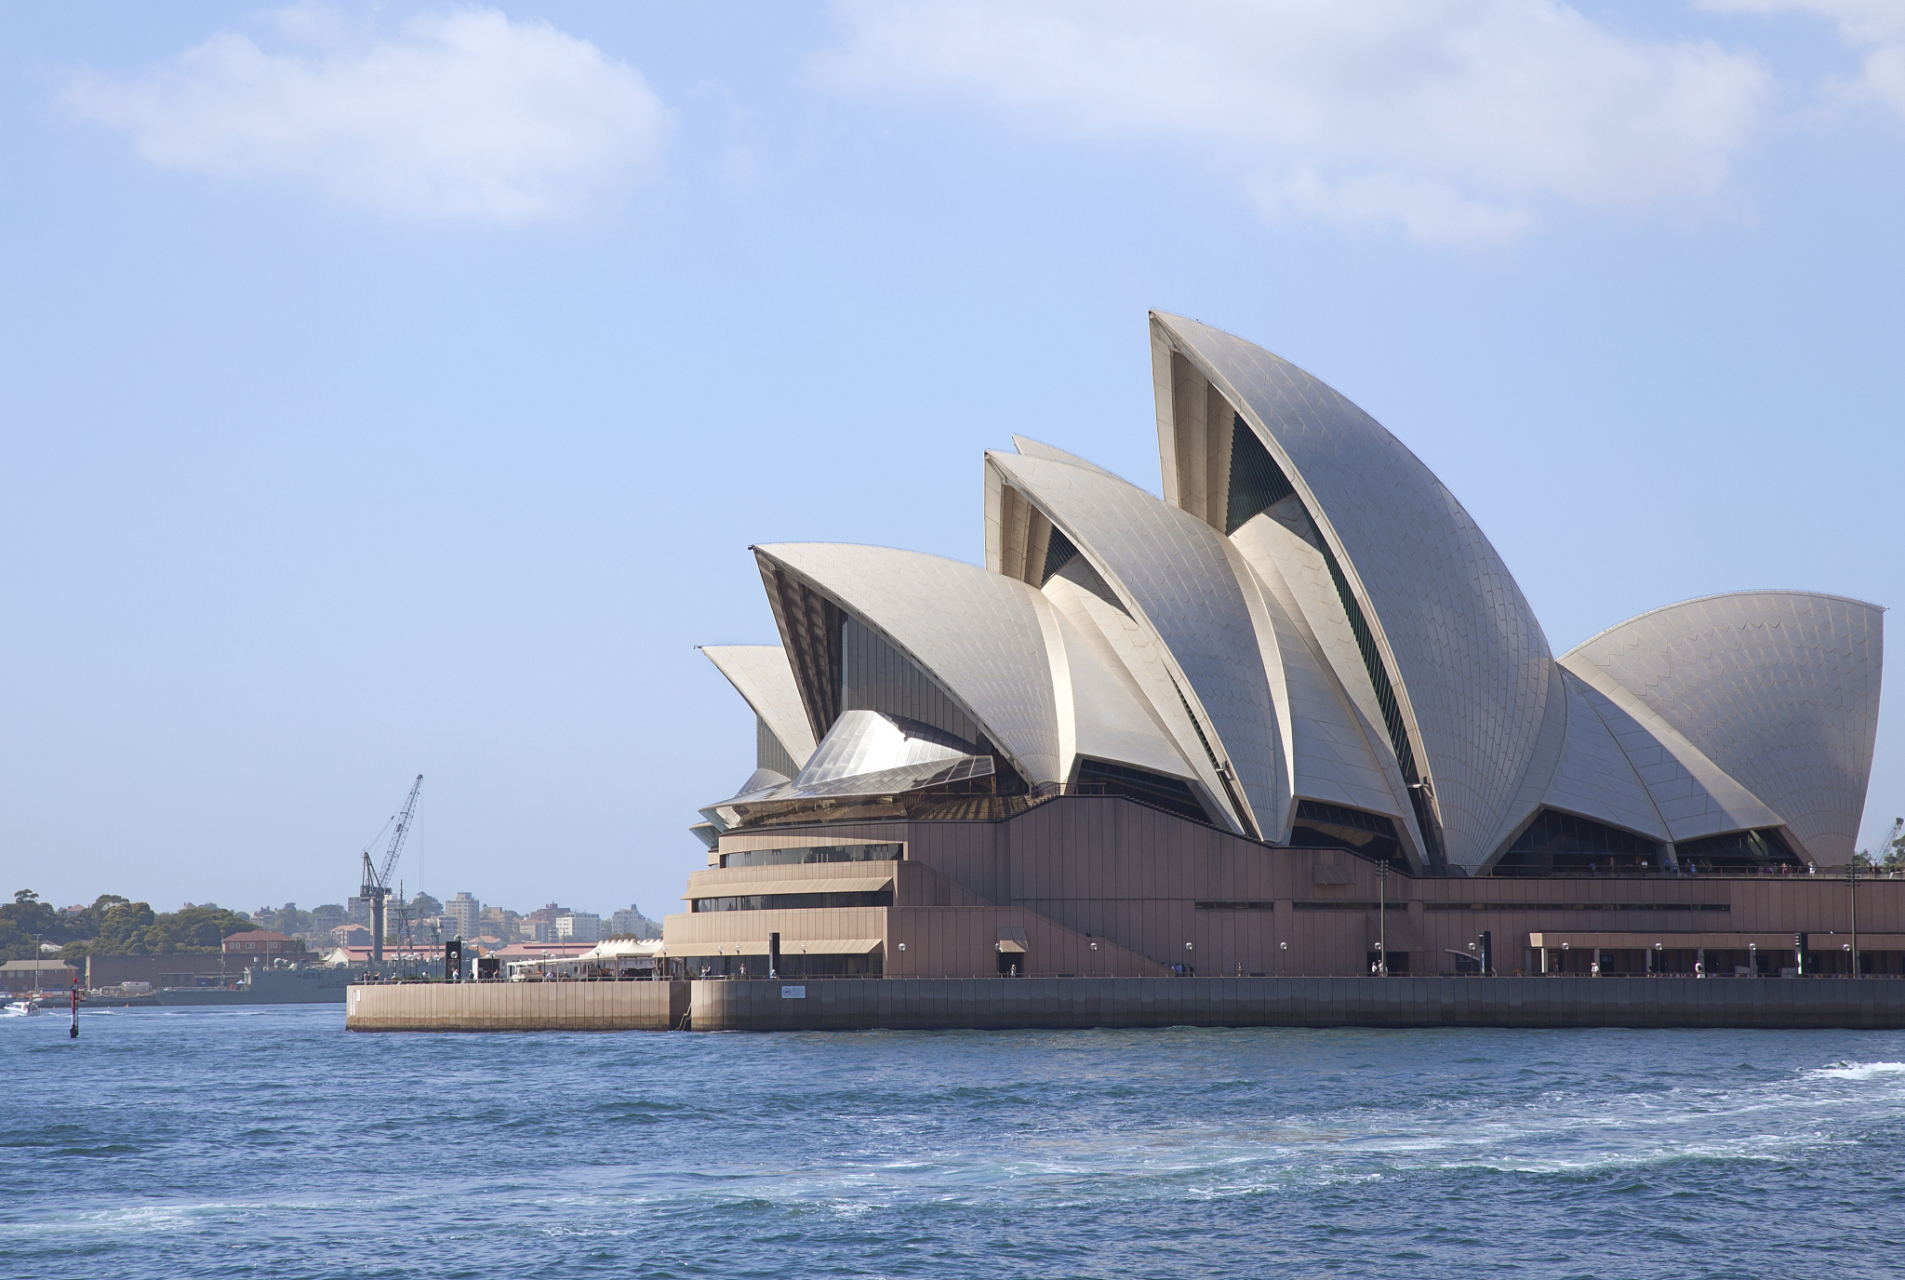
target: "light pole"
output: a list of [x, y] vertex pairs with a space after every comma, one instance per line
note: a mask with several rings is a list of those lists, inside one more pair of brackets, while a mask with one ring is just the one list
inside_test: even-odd
[[1567, 955], [1570, 948], [1570, 944], [1564, 940], [1561, 948], [1563, 952], [1563, 957], [1561, 967], [1561, 972], [1564, 977], [1567, 972], [1566, 964], [1567, 962]]
[[1848, 949], [1851, 956], [1851, 974], [1854, 978], [1861, 976], [1857, 936], [1856, 891], [1859, 864], [1856, 855], [1847, 863], [1847, 872], [1851, 930], [1851, 943]]
[[1192, 942], [1187, 941], [1183, 946], [1187, 954], [1187, 960], [1185, 966], [1186, 972], [1186, 976], [1194, 976], [1194, 967], [1190, 962], [1190, 955], [1193, 951], [1194, 947]]
[[1092, 954], [1090, 958], [1092, 976], [1096, 976], [1097, 962], [1097, 953], [1099, 950], [1099, 944], [1096, 940], [1089, 942], [1089, 947]]
[[1287, 941], [1280, 941], [1279, 944], [1277, 972], [1279, 978], [1281, 977], [1288, 948]]
[[1654, 944], [1652, 962], [1652, 976], [1659, 976], [1661, 969], [1661, 953], [1663, 949], [1663, 944], [1658, 941]]
[[1388, 862], [1379, 863], [1379, 936], [1377, 945], [1378, 957], [1378, 976], [1387, 976], [1386, 947], [1386, 881], [1388, 870]]

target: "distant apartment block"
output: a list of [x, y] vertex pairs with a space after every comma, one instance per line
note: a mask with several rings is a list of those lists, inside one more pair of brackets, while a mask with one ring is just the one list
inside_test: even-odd
[[627, 908], [614, 911], [610, 917], [610, 936], [634, 936], [642, 938], [659, 937], [659, 926], [644, 916], [634, 903]]
[[455, 936], [467, 939], [476, 937], [482, 931], [479, 927], [483, 905], [469, 892], [458, 892], [444, 907], [443, 916], [454, 922]]
[[601, 917], [596, 913], [572, 912], [561, 916], [556, 921], [556, 938], [561, 941], [592, 942], [599, 941], [601, 932]]

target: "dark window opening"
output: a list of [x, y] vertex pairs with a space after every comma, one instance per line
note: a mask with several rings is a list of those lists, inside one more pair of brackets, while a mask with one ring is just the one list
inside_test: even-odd
[[841, 709], [841, 639], [844, 614], [838, 607], [757, 551], [757, 561], [816, 742], [823, 737]]
[[796, 909], [815, 909], [861, 907], [889, 907], [893, 905], [893, 890], [886, 889], [874, 891], [801, 893], [711, 897], [691, 900], [691, 912], [696, 913]]
[[1194, 909], [1200, 911], [1272, 911], [1276, 908], [1274, 901], [1195, 901]]
[[771, 770], [789, 779], [798, 775], [800, 766], [793, 759], [790, 753], [761, 717], [757, 716], [757, 744], [756, 767]]
[[1344, 848], [1404, 872], [1409, 870], [1393, 821], [1388, 817], [1338, 805], [1304, 799], [1297, 802], [1296, 819], [1289, 842], [1293, 848]]
[[1730, 833], [1676, 843], [1676, 853], [1682, 868], [1700, 872], [1711, 870], [1763, 870], [1776, 867], [1798, 868], [1805, 864], [1778, 829], [1768, 828]]
[[1192, 788], [1182, 780], [1140, 769], [1088, 759], [1081, 759], [1072, 791], [1081, 794], [1120, 796], [1204, 825], [1214, 825]]
[[[883, 958], [880, 954], [856, 955], [802, 955], [797, 943], [782, 951], [777, 980], [796, 980], [809, 977], [880, 977], [883, 972]], [[721, 954], [717, 955], [675, 957], [664, 962], [669, 976], [679, 978], [715, 977], [761, 979], [768, 977], [769, 961], [765, 954], [742, 956]]]
[[1065, 534], [1054, 525], [1050, 531], [1045, 559], [1039, 582], [1041, 586], [1081, 554]]
[[1565, 874], [1630, 873], [1661, 870], [1663, 861], [1659, 844], [1645, 837], [1571, 814], [1542, 809], [1496, 864], [1492, 873], [1499, 876], [1541, 876]]
[[[1388, 952], [1387, 970], [1388, 976], [1407, 975], [1410, 971], [1410, 952], [1393, 950]], [[1377, 971], [1381, 960], [1382, 951], [1371, 949], [1366, 954], [1368, 964], [1372, 973]]]
[[1064, 578], [1128, 615], [1128, 611], [1107, 582], [1091, 563], [1057, 527], [1053, 526], [1050, 531], [1045, 563], [1039, 581], [1041, 588], [1054, 577]]
[[1226, 534], [1232, 533], [1253, 517], [1296, 492], [1294, 488], [1259, 439], [1239, 415], [1233, 415], [1230, 470], [1226, 514]]
[[864, 844], [811, 846], [741, 851], [721, 855], [720, 864], [722, 868], [741, 868], [780, 865], [801, 865], [814, 863], [869, 862], [900, 860], [903, 856], [903, 845], [897, 841]]

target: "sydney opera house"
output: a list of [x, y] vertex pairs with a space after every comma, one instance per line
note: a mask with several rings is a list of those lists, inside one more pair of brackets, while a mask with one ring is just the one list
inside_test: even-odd
[[[866, 545], [786, 544], [753, 547], [781, 643], [704, 649], [757, 715], [756, 767], [736, 793], [701, 810], [708, 861], [665, 926], [665, 953], [678, 974], [766, 972], [773, 938], [781, 974], [1076, 975], [1519, 972], [1692, 973], [1851, 971], [1849, 862], [1865, 802], [1880, 697], [1882, 609], [1852, 599], [1799, 591], [1739, 591], [1666, 606], [1611, 627], [1558, 657], [1504, 561], [1458, 500], [1400, 440], [1328, 385], [1259, 347], [1193, 320], [1156, 312], [1149, 321], [1163, 499], [1080, 458], [1027, 438], [984, 458], [985, 565]], [[1861, 972], [1905, 972], [1905, 898], [1881, 882], [1858, 920]]]

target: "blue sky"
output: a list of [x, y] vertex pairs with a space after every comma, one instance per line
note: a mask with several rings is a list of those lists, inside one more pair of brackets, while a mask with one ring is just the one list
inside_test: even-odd
[[[1646, 608], [1721, 590], [1785, 586], [1905, 602], [1897, 513], [1905, 382], [1905, 10], [1893, 0], [1715, 0], [1697, 5], [1461, 0], [1158, 6], [951, 0], [919, 4], [311, 6], [73, 4], [0, 8], [0, 298], [0, 600], [0, 856], [14, 881], [64, 905], [113, 890], [167, 905], [340, 901], [355, 885], [356, 857], [420, 771], [428, 778], [405, 883], [510, 906], [670, 909], [701, 853], [684, 828], [751, 769], [752, 716], [692, 646], [774, 639], [749, 543], [841, 539], [981, 559], [981, 450], [1033, 434], [1157, 488], [1145, 309], [1181, 311], [1260, 342], [1333, 383], [1411, 445], [1469, 507], [1519, 578], [1557, 652]], [[1869, 840], [1905, 806], [1905, 713], [1886, 709], [1865, 823]]]

